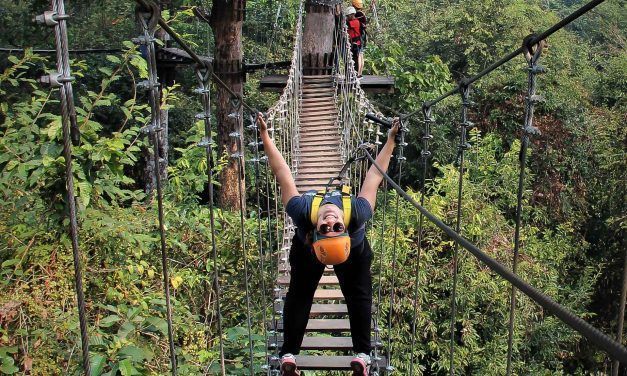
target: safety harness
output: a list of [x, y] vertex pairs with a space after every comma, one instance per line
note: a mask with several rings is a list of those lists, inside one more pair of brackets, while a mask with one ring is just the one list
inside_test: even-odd
[[[342, 198], [342, 207], [344, 218], [344, 224], [347, 229], [349, 227], [352, 212], [351, 201], [351, 187], [347, 185], [342, 185], [340, 190]], [[325, 190], [319, 190], [315, 195], [312, 202], [310, 216], [311, 222], [314, 226], [317, 222], [319, 209], [324, 198], [327, 193]]]

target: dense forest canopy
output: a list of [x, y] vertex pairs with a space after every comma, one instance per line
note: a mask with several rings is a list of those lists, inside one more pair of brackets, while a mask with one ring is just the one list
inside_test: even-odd
[[[625, 254], [627, 141], [627, 13], [625, 1], [609, 0], [549, 38], [541, 63], [548, 71], [538, 78], [538, 92], [544, 99], [536, 108], [535, 124], [542, 134], [532, 138], [523, 208], [520, 276], [607, 334], [615, 336]], [[145, 177], [147, 139], [140, 130], [149, 120], [148, 97], [134, 88], [147, 74], [146, 60], [130, 40], [138, 35], [132, 0], [68, 1], [70, 49], [112, 49], [106, 53], [70, 55], [81, 140], [73, 152], [93, 375], [168, 375], [169, 360], [156, 207]], [[54, 55], [31, 50], [54, 48], [54, 32], [30, 21], [50, 5], [44, 0], [0, 1], [0, 203], [0, 374], [64, 375], [81, 373], [80, 344], [67, 217], [58, 92], [39, 85], [36, 78], [55, 69]], [[385, 114], [412, 112], [521, 45], [527, 35], [544, 30], [585, 3], [579, 0], [492, 0], [458, 1], [365, 0], [370, 19], [365, 74], [392, 75], [396, 81], [395, 93], [372, 95]], [[192, 69], [179, 66], [169, 87], [163, 87], [163, 104], [169, 115], [169, 148], [165, 197], [176, 347], [181, 375], [219, 374], [219, 354], [208, 234], [210, 230], [205, 152], [195, 145], [203, 138], [203, 124], [193, 116], [201, 110]], [[527, 83], [526, 61], [519, 57], [472, 85], [470, 118], [473, 123], [464, 192], [464, 236], [505, 265], [511, 265], [520, 141]], [[417, 343], [411, 349], [408, 333], [411, 328], [418, 214], [410, 204], [400, 203], [398, 270], [391, 270], [392, 254], [376, 254], [377, 286], [389, 293], [391, 275], [397, 274], [391, 331], [382, 334], [393, 338], [395, 365], [402, 375], [413, 351], [421, 374], [447, 375], [452, 241], [430, 224], [422, 240]], [[457, 374], [505, 375], [510, 285], [462, 251], [456, 365]], [[521, 296], [515, 324], [514, 371], [518, 375], [610, 374], [611, 359], [564, 324]], [[248, 374], [246, 316], [243, 281], [239, 213], [226, 206], [215, 208], [228, 375]], [[455, 220], [457, 185], [456, 160], [460, 97], [454, 95], [435, 106], [426, 207], [450, 224]], [[245, 64], [290, 61], [298, 1], [247, 0], [243, 32], [243, 57]], [[160, 2], [167, 22], [201, 55], [215, 56], [211, 26], [194, 15], [194, 7], [210, 15], [219, 0], [173, 0]], [[418, 199], [420, 187], [421, 118], [410, 118], [403, 185]], [[279, 96], [258, 90], [260, 77], [285, 70], [260, 69], [247, 75], [243, 90], [246, 102], [258, 109], [268, 109]], [[259, 373], [265, 356], [259, 285], [254, 285], [254, 349]], [[373, 238], [373, 249], [391, 249], [394, 218], [375, 216], [371, 228], [377, 232], [385, 221], [386, 236]], [[246, 186], [249, 193], [245, 232], [256, 233], [260, 212], [255, 209], [254, 186]], [[254, 236], [246, 240], [251, 265], [259, 263], [259, 244]], [[227, 155], [215, 155], [217, 173], [228, 164]], [[255, 267], [251, 279], [256, 284], [264, 270]], [[390, 303], [383, 300], [380, 310], [387, 312]]]

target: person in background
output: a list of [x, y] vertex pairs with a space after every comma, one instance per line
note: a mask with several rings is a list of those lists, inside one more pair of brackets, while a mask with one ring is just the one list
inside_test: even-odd
[[362, 78], [362, 72], [364, 63], [363, 60], [363, 40], [362, 36], [365, 31], [365, 27], [356, 17], [356, 9], [352, 6], [350, 6], [345, 9], [344, 13], [346, 18], [347, 27], [347, 31], [350, 39], [352, 56], [355, 63], [355, 68], [358, 78]]
[[[347, 304], [354, 355], [350, 363], [353, 376], [368, 376], [371, 360], [372, 285], [371, 266], [373, 254], [366, 236], [365, 224], [372, 217], [376, 201], [377, 191], [384, 177], [373, 164], [365, 176], [360, 192], [357, 196], [344, 191], [329, 191], [324, 193], [311, 190], [300, 195], [290, 169], [268, 132], [263, 115], [259, 113], [257, 119], [261, 137], [270, 166], [281, 188], [281, 199], [287, 213], [292, 219], [296, 227], [289, 255], [290, 271], [290, 282], [283, 309], [284, 341], [280, 351], [280, 370], [282, 376], [301, 376], [295, 356], [300, 350], [308, 321], [315, 291], [326, 265], [333, 265]], [[384, 146], [376, 157], [376, 162], [383, 171], [387, 170], [396, 142], [395, 137], [399, 131], [400, 123], [396, 117]]]
[[367, 40], [367, 18], [363, 10], [363, 0], [352, 0], [352, 5], [356, 10], [355, 17], [360, 23], [361, 33], [361, 47], [359, 51], [359, 56], [357, 60], [357, 67], [358, 77], [361, 78], [364, 66], [364, 51], [366, 46]]

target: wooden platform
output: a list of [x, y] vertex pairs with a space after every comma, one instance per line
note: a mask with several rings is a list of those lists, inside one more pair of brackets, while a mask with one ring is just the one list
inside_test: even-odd
[[[365, 92], [372, 93], [393, 93], [394, 91], [395, 81], [393, 77], [386, 76], [364, 75], [360, 80], [360, 86]], [[259, 86], [261, 91], [276, 92], [281, 92], [285, 86], [287, 81], [287, 75], [269, 75], [262, 78]]]

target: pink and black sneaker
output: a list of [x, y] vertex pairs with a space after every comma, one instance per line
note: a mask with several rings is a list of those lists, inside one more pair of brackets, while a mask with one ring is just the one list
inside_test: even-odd
[[352, 375], [355, 376], [369, 376], [369, 370], [371, 362], [369, 355], [363, 353], [359, 353], [358, 355], [354, 357], [350, 364], [350, 366], [353, 372]]
[[282, 356], [280, 363], [280, 370], [282, 376], [300, 376], [301, 374], [296, 365], [295, 358], [292, 354], [286, 354]]

